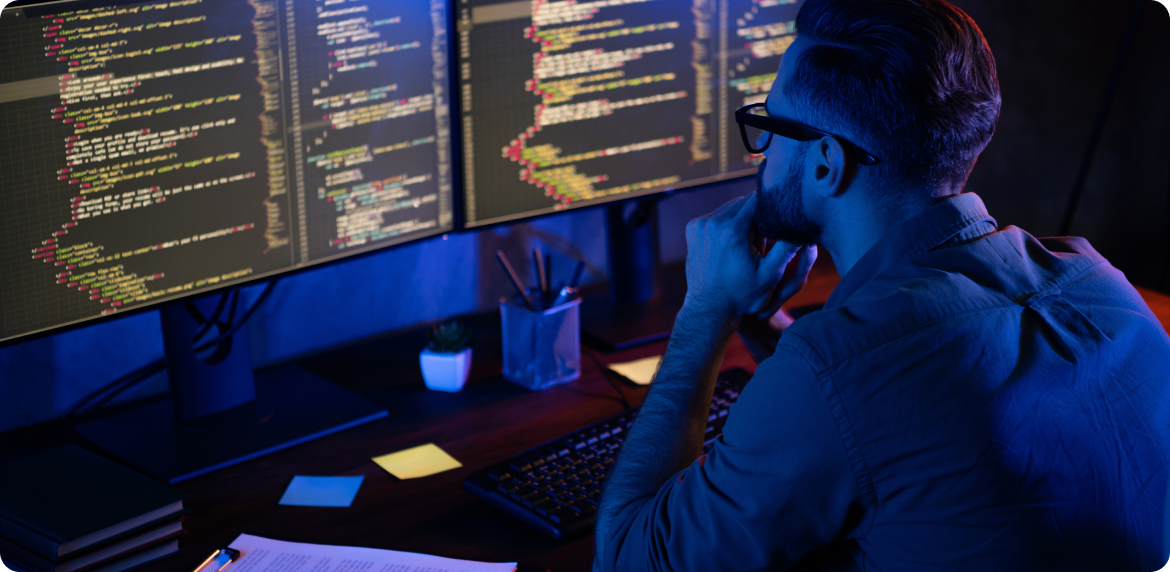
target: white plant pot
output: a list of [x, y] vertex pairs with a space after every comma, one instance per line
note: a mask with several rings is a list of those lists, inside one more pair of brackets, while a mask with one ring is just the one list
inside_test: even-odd
[[472, 349], [468, 348], [458, 353], [437, 353], [425, 348], [420, 354], [420, 364], [426, 386], [430, 389], [447, 392], [457, 392], [462, 389], [469, 375], [472, 357]]

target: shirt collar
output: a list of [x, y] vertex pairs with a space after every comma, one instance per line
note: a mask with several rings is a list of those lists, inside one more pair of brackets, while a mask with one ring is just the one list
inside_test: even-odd
[[981, 199], [975, 193], [962, 193], [948, 198], [937, 204], [888, 229], [884, 234], [860, 259], [835, 288], [825, 306], [829, 308], [843, 306], [854, 293], [880, 273], [903, 259], [934, 249], [981, 223], [989, 223], [991, 232], [995, 229], [996, 222], [988, 213]]

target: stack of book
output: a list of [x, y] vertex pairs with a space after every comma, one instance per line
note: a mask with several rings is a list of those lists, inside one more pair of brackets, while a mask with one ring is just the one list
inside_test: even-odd
[[179, 553], [178, 538], [184, 534], [183, 502], [187, 494], [70, 444], [0, 467], [0, 559], [10, 568], [18, 572], [124, 572]]

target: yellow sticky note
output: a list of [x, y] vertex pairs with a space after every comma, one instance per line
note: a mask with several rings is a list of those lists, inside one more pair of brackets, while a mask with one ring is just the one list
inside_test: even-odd
[[433, 443], [422, 445], [371, 459], [382, 468], [400, 479], [410, 479], [428, 476], [452, 469], [462, 467], [461, 463]]
[[652, 380], [662, 359], [661, 355], [628, 362], [609, 364], [608, 369], [612, 370], [639, 385], [648, 385]]

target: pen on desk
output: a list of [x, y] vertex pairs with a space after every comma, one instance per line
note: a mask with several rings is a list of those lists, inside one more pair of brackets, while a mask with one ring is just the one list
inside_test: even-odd
[[551, 288], [553, 288], [552, 281], [552, 259], [551, 254], [544, 254], [544, 262], [545, 278], [548, 288], [550, 289], [549, 294], [553, 294], [556, 292]]
[[523, 283], [510, 263], [502, 250], [497, 250], [496, 255], [497, 258], [520, 295], [523, 298], [529, 309], [536, 310], [534, 303], [525, 290]]
[[571, 280], [568, 287], [575, 290], [577, 288], [582, 275], [582, 273], [585, 267], [585, 261], [579, 261], [576, 267]]
[[240, 551], [230, 548], [225, 548], [216, 551], [195, 569], [193, 572], [219, 572], [223, 570], [232, 563], [239, 559], [240, 555]]
[[550, 304], [550, 308], [558, 306], [567, 302], [572, 299], [577, 290], [577, 289], [566, 286], [558, 290], [558, 295]]
[[569, 301], [577, 294], [578, 290], [577, 285], [580, 279], [585, 265], [584, 261], [578, 261], [573, 277], [569, 285], [563, 287], [557, 290], [557, 295], [551, 303], [549, 307], [553, 307], [558, 306]]
[[534, 265], [538, 280], [541, 293], [547, 298], [549, 291], [549, 286], [545, 270], [544, 261], [544, 256], [540, 248], [536, 248], [533, 253]]

